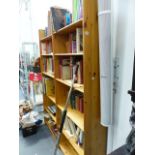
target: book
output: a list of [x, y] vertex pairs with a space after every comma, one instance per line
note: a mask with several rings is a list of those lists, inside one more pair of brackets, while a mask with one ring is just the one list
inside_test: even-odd
[[59, 77], [64, 80], [67, 80], [71, 78], [70, 69], [70, 58], [60, 58], [59, 63]]
[[83, 33], [82, 28], [76, 28], [76, 52], [78, 53], [82, 53], [83, 51]]
[[73, 91], [71, 94], [70, 99], [70, 104], [71, 108], [79, 111], [82, 113], [84, 113], [84, 107], [83, 94], [77, 91]]
[[47, 34], [48, 36], [52, 34], [52, 22], [51, 15], [51, 11], [48, 11], [48, 23]]
[[53, 22], [52, 21], [53, 25], [53, 31], [55, 32], [62, 28], [66, 25], [66, 14], [67, 14], [71, 13], [67, 10], [59, 7], [51, 7], [50, 10], [51, 10], [51, 14]]
[[46, 54], [47, 53], [46, 50], [47, 52], [46, 47], [46, 43], [41, 43], [41, 46], [42, 54]]
[[77, 43], [76, 42], [76, 32], [75, 32], [71, 34], [71, 38], [72, 40], [71, 41], [72, 53], [76, 53], [76, 47]]
[[48, 78], [44, 78], [45, 92], [46, 95], [49, 96], [53, 96], [55, 93], [55, 88], [54, 81], [52, 79]]
[[55, 116], [56, 114], [56, 106], [54, 105], [50, 105], [52, 106], [48, 106], [48, 108], [53, 115]]
[[54, 61], [52, 56], [52, 58], [50, 57], [46, 57], [48, 58], [43, 58], [43, 68], [44, 72], [48, 72], [49, 74], [53, 74], [54, 72]]
[[73, 0], [72, 7], [73, 8], [72, 13], [72, 21], [75, 22], [83, 17], [82, 9], [83, 7], [83, 0]]

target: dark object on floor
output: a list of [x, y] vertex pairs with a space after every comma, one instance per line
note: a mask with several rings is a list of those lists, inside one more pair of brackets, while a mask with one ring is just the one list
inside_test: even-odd
[[37, 125], [32, 125], [34, 126], [23, 128], [22, 127], [22, 131], [23, 137], [26, 137], [37, 133], [37, 127], [38, 129]]
[[126, 145], [123, 145], [123, 146], [119, 148], [110, 154], [108, 155], [129, 155], [129, 154], [126, 149]]

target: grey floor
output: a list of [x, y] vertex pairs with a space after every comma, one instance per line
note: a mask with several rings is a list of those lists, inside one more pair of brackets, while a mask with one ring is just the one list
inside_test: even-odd
[[[52, 138], [48, 129], [44, 124], [43, 126], [39, 127], [39, 128], [36, 134], [26, 137], [24, 137], [22, 136], [22, 132], [20, 129], [19, 134], [19, 155], [53, 155], [53, 153], [55, 146], [55, 142], [53, 142]], [[59, 149], [56, 155], [62, 155], [62, 154]]]
[[[33, 135], [27, 137], [23, 137], [22, 132], [23, 131], [19, 130], [19, 155], [53, 155], [53, 153], [55, 146], [55, 142], [53, 142], [50, 132], [48, 129], [48, 127], [44, 125], [43, 125], [39, 127], [37, 133]], [[23, 99], [23, 95], [20, 89], [19, 90], [19, 98], [20, 100]], [[61, 151], [59, 149], [57, 152], [57, 155], [63, 155]]]

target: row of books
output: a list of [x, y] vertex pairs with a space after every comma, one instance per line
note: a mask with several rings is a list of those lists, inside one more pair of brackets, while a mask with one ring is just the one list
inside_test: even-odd
[[47, 95], [47, 96], [51, 96], [55, 95], [55, 87], [54, 80], [50, 78], [46, 77], [43, 77], [43, 93]]
[[67, 42], [66, 41], [66, 46], [67, 52], [72, 53], [82, 53], [83, 51], [83, 33], [82, 28], [76, 28], [76, 31], [70, 34], [69, 33], [69, 38]]
[[[76, 80], [75, 83], [77, 83], [82, 84], [83, 82], [83, 61], [81, 57], [81, 60], [76, 60], [76, 58], [71, 57], [65, 58], [67, 57], [61, 57], [59, 60], [59, 78], [63, 79], [64, 80], [69, 80], [73, 79], [73, 75], [75, 71], [75, 67], [77, 67], [73, 64], [78, 63], [79, 66], [78, 71], [76, 76]], [[77, 61], [79, 62], [76, 62]]]
[[66, 9], [58, 7], [51, 7], [49, 11], [48, 12], [48, 25], [45, 29], [45, 36], [48, 36], [62, 28], [67, 25], [71, 23], [72, 21], [72, 16], [70, 12]]
[[83, 0], [73, 0], [72, 9], [72, 14], [66, 9], [59, 7], [50, 7], [50, 10], [48, 12], [48, 25], [45, 29], [45, 36], [48, 36], [62, 28], [67, 25], [73, 22], [75, 22], [83, 17], [82, 9], [83, 7]]
[[43, 58], [43, 68], [44, 72], [48, 72], [49, 74], [53, 74], [54, 72], [54, 62], [53, 57], [49, 57], [47, 58]]
[[49, 42], [45, 42], [41, 43], [42, 54], [48, 54], [52, 53], [52, 45], [50, 40]]
[[53, 115], [55, 116], [56, 114], [56, 106], [55, 105], [52, 105], [48, 106], [48, 108]]
[[84, 132], [71, 120], [68, 116], [65, 121], [64, 128], [64, 129], [68, 135], [68, 136], [72, 137], [73, 135], [75, 139], [77, 144], [82, 147], [84, 147]]
[[72, 14], [72, 22], [75, 22], [83, 17], [83, 11], [82, 13], [83, 4], [83, 0], [73, 0]]
[[77, 91], [73, 91], [71, 94], [70, 100], [70, 104], [72, 109], [75, 109], [83, 113], [84, 111], [84, 105], [83, 94], [82, 94]]

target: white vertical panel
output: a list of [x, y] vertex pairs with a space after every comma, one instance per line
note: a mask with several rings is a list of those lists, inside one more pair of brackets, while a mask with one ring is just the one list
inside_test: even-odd
[[101, 117], [101, 124], [105, 126], [108, 126], [112, 124], [112, 67], [111, 48], [111, 13], [110, 0], [98, 0], [98, 8], [99, 34], [99, 52], [100, 70], [100, 91]]

